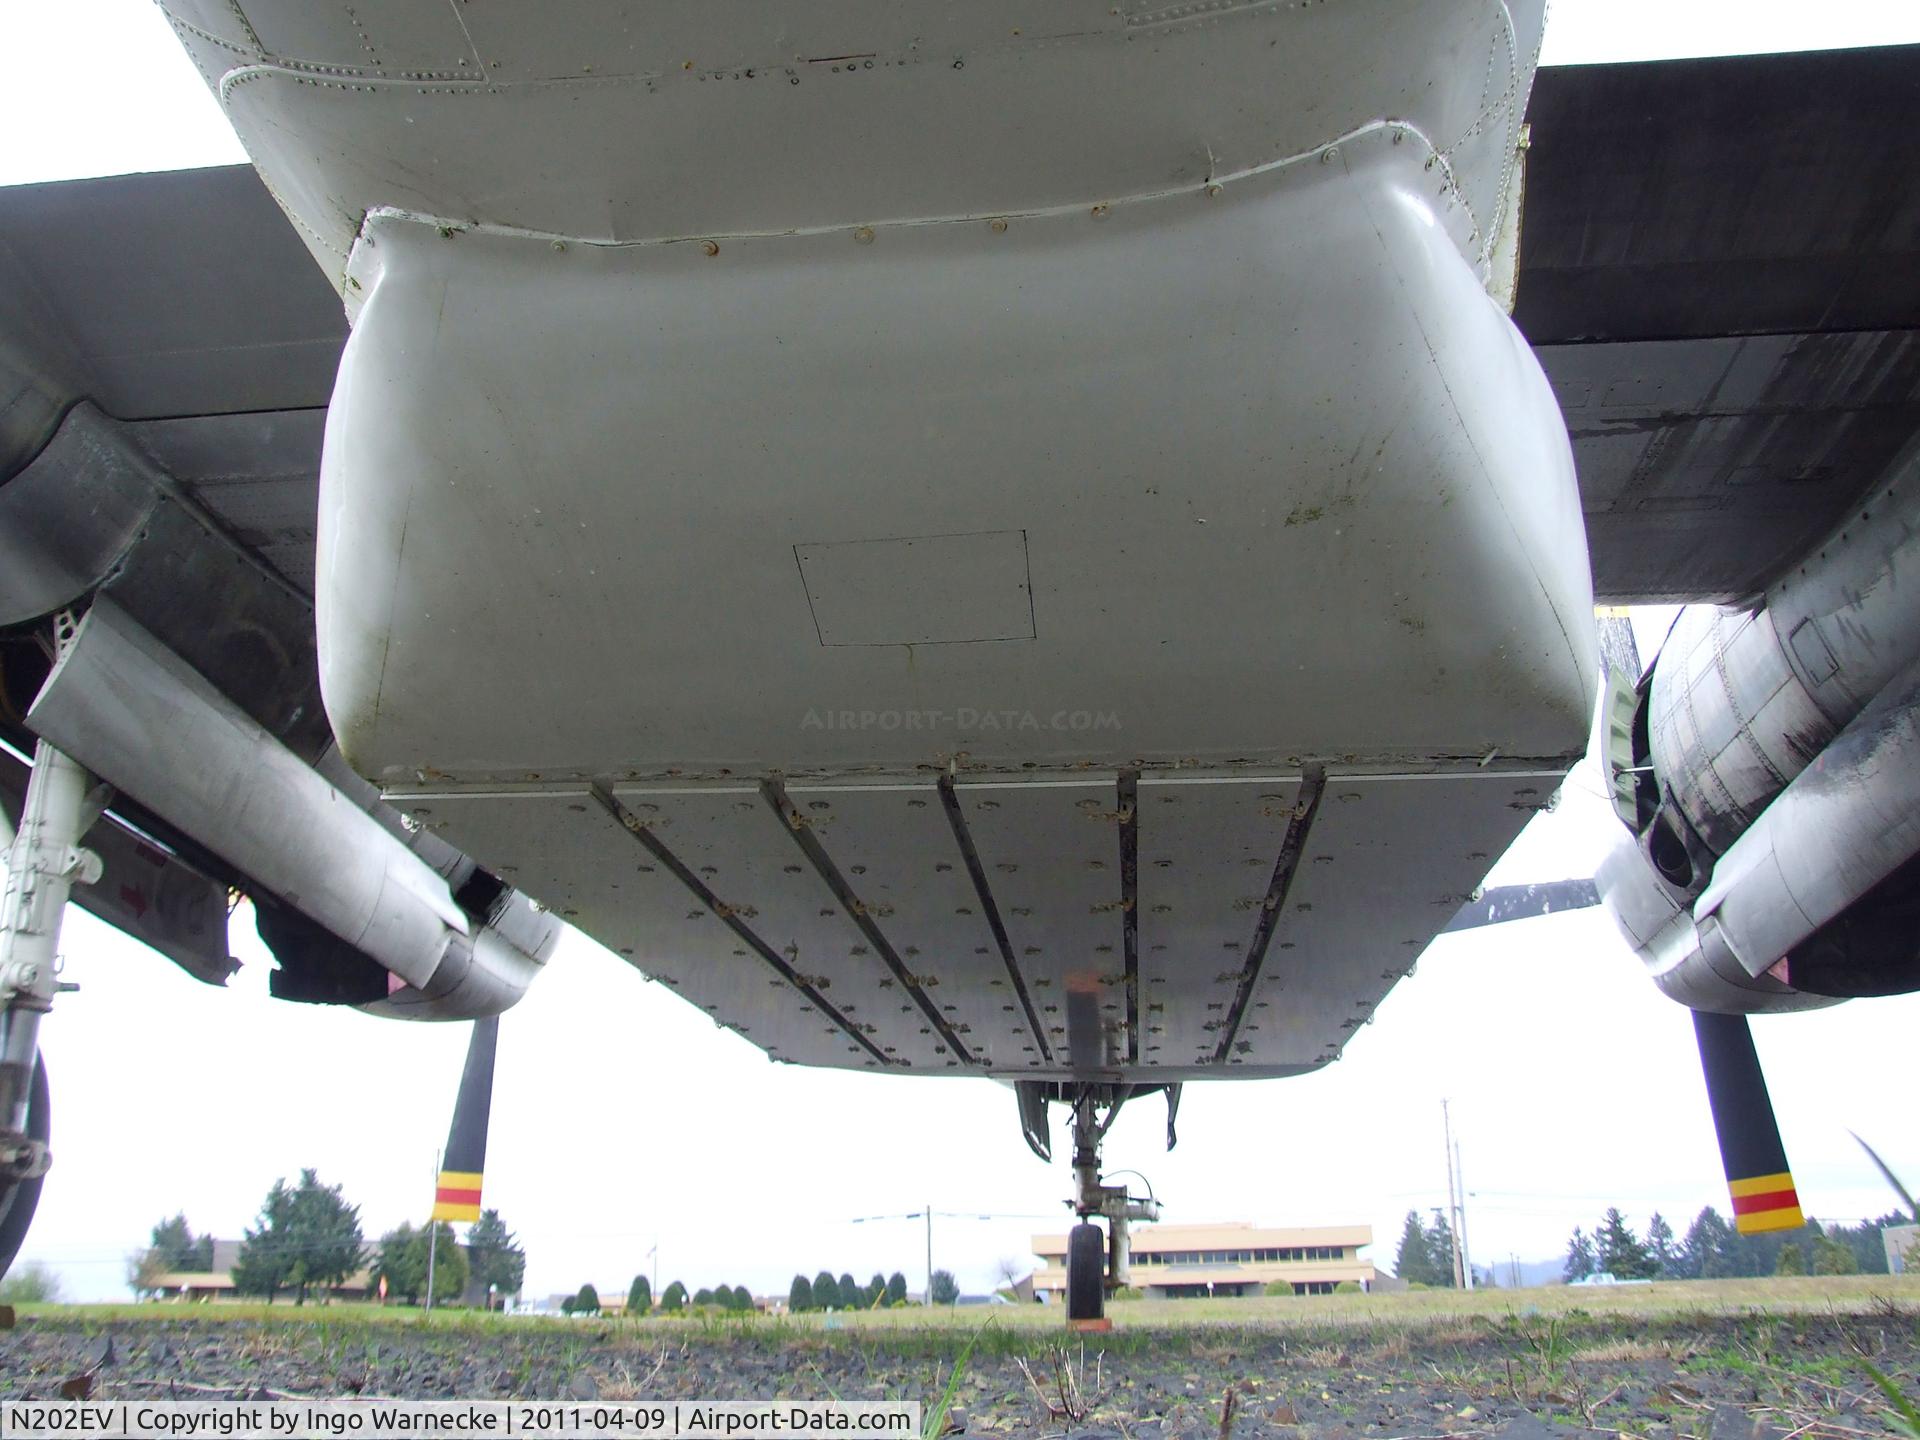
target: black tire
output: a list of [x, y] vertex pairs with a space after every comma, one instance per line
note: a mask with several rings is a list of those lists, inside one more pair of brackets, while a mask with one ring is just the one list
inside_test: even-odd
[[[39, 1199], [44, 1176], [16, 1183], [0, 1200], [0, 1276], [10, 1271], [28, 1233]], [[30, 1093], [27, 1121], [27, 1133], [31, 1139], [46, 1145], [50, 1137], [50, 1096], [44, 1057], [37, 1057]]]
[[1105, 1247], [1104, 1232], [1096, 1225], [1084, 1222], [1072, 1228], [1069, 1237], [1067, 1299], [1069, 1320], [1099, 1320], [1104, 1316], [1104, 1297]]

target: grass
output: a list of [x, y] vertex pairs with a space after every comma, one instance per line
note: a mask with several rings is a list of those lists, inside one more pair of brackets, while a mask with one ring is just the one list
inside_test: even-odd
[[1920, 1407], [1905, 1395], [1888, 1375], [1870, 1362], [1863, 1362], [1864, 1367], [1875, 1384], [1886, 1396], [1892, 1408], [1892, 1413], [1888, 1418], [1889, 1426], [1907, 1440], [1920, 1440]]
[[[1108, 1307], [1116, 1328], [1096, 1348], [1115, 1355], [1233, 1343], [1237, 1335], [1258, 1336], [1302, 1357], [1348, 1347], [1387, 1359], [1410, 1343], [1457, 1348], [1493, 1340], [1501, 1347], [1515, 1380], [1554, 1390], [1570, 1365], [1624, 1361], [1685, 1345], [1691, 1321], [1752, 1319], [1741, 1347], [1717, 1358], [1731, 1368], [1767, 1365], [1770, 1325], [1796, 1317], [1896, 1319], [1903, 1327], [1920, 1327], [1920, 1276], [1784, 1277], [1628, 1286], [1169, 1301], [1116, 1301]], [[571, 1319], [341, 1303], [309, 1306], [158, 1303], [113, 1305], [38, 1305], [21, 1307], [21, 1317], [94, 1327], [112, 1322], [268, 1323], [266, 1336], [303, 1330], [343, 1358], [395, 1327], [465, 1339], [505, 1331], [563, 1349], [606, 1341], [651, 1347], [671, 1343], [791, 1345], [799, 1349], [876, 1345], [894, 1355], [954, 1364], [957, 1355], [1044, 1358], [1063, 1333], [1062, 1310], [1058, 1306], [904, 1309], [790, 1317], [699, 1313], [677, 1318]]]
[[[940, 1393], [924, 1415], [922, 1432], [923, 1440], [937, 1440], [945, 1433], [955, 1397], [972, 1355], [982, 1335], [993, 1321], [990, 1316], [988, 1321], [973, 1333], [952, 1364], [946, 1383]], [[1913, 1440], [1920, 1440], [1920, 1435], [1916, 1435]]]
[[[271, 1386], [292, 1360], [378, 1388], [400, 1361], [484, 1352], [497, 1357], [498, 1379], [522, 1390], [591, 1372], [609, 1399], [649, 1393], [662, 1368], [704, 1352], [724, 1370], [728, 1354], [780, 1352], [780, 1369], [809, 1391], [924, 1399], [925, 1436], [939, 1437], [957, 1405], [986, 1413], [1019, 1409], [1072, 1425], [1091, 1412], [1119, 1414], [1138, 1399], [1136, 1378], [1176, 1376], [1158, 1395], [1212, 1425], [1233, 1423], [1215, 1379], [1242, 1388], [1237, 1404], [1352, 1417], [1357, 1401], [1436, 1383], [1480, 1415], [1491, 1405], [1520, 1404], [1549, 1418], [1647, 1440], [1651, 1413], [1672, 1431], [1660, 1440], [1695, 1440], [1733, 1383], [1739, 1403], [1818, 1440], [1920, 1440], [1920, 1413], [1909, 1396], [1920, 1329], [1920, 1277], [1780, 1277], [1664, 1285], [1177, 1301], [1121, 1301], [1110, 1305], [1115, 1331], [1068, 1341], [1059, 1307], [919, 1309], [776, 1317], [712, 1313], [630, 1320], [520, 1317], [363, 1304], [25, 1306], [22, 1326], [91, 1335], [108, 1325], [239, 1325], [226, 1350], [235, 1369]], [[1176, 1393], [1205, 1374], [1211, 1393]], [[1888, 1429], [1846, 1429], [1868, 1415]], [[1647, 1365], [1658, 1380], [1648, 1397]]]

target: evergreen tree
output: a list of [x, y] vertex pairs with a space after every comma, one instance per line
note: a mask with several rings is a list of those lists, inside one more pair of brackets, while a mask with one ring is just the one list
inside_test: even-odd
[[[456, 1301], [466, 1289], [470, 1272], [468, 1258], [457, 1242], [450, 1224], [443, 1222], [417, 1228], [406, 1222], [381, 1237], [373, 1269], [374, 1278], [385, 1278], [390, 1295], [417, 1304], [426, 1292], [431, 1248], [434, 1303]], [[438, 1228], [437, 1241], [432, 1233]]]
[[1430, 1285], [1434, 1283], [1434, 1267], [1425, 1229], [1421, 1225], [1416, 1211], [1410, 1209], [1407, 1214], [1395, 1262], [1395, 1273], [1398, 1278], [1411, 1284]]
[[815, 1308], [822, 1310], [833, 1310], [841, 1307], [838, 1283], [831, 1273], [823, 1270], [816, 1275], [813, 1281], [813, 1296]]
[[887, 1280], [885, 1292], [887, 1305], [905, 1304], [907, 1300], [907, 1283], [903, 1273], [896, 1271]]
[[232, 1272], [235, 1289], [239, 1294], [262, 1295], [270, 1305], [279, 1291], [287, 1285], [291, 1262], [289, 1236], [292, 1195], [282, 1180], [276, 1180], [264, 1202], [255, 1227], [247, 1229]]
[[1657, 1278], [1664, 1279], [1680, 1278], [1677, 1268], [1680, 1258], [1672, 1227], [1657, 1210], [1649, 1220], [1645, 1247], [1654, 1264]]
[[195, 1239], [182, 1213], [161, 1222], [152, 1229], [149, 1251], [156, 1259], [164, 1272], [182, 1272], [192, 1270], [198, 1254]]
[[1681, 1271], [1684, 1278], [1722, 1278], [1740, 1273], [1735, 1231], [1712, 1206], [1702, 1209], [1689, 1228], [1682, 1249]]
[[424, 1288], [424, 1252], [417, 1247], [418, 1232], [410, 1222], [404, 1222], [379, 1238], [373, 1272], [375, 1280], [385, 1279], [388, 1295], [415, 1302]]
[[948, 1271], [943, 1269], [933, 1271], [930, 1280], [930, 1298], [935, 1305], [953, 1305], [958, 1301], [960, 1293], [955, 1277]]
[[750, 1292], [743, 1286], [735, 1286], [733, 1292], [733, 1308], [739, 1311], [750, 1312], [755, 1309], [753, 1298]]
[[1857, 1273], [1858, 1268], [1853, 1252], [1849, 1246], [1828, 1235], [1821, 1235], [1813, 1241], [1813, 1273], [1819, 1275], [1841, 1275]]
[[695, 1292], [692, 1303], [696, 1306], [712, 1306], [715, 1302], [714, 1290], [703, 1287]]
[[1656, 1271], [1654, 1261], [1628, 1225], [1618, 1208], [1609, 1207], [1595, 1236], [1596, 1260], [1599, 1269], [1623, 1280], [1651, 1278]]
[[644, 1316], [651, 1310], [653, 1302], [649, 1280], [645, 1274], [635, 1276], [629, 1289], [625, 1313], [635, 1316]]
[[465, 1247], [473, 1278], [483, 1291], [503, 1297], [517, 1295], [524, 1284], [525, 1255], [515, 1236], [507, 1230], [497, 1210], [484, 1210], [470, 1229]]
[[138, 1298], [148, 1298], [158, 1293], [169, 1272], [157, 1251], [145, 1249], [133, 1253], [129, 1258], [126, 1276], [128, 1286], [133, 1290]]
[[842, 1273], [837, 1282], [840, 1295], [840, 1304], [842, 1308], [851, 1310], [864, 1308], [865, 1300], [863, 1289], [850, 1273]]
[[1564, 1279], [1569, 1283], [1586, 1278], [1595, 1272], [1595, 1255], [1593, 1246], [1580, 1227], [1576, 1227], [1572, 1234], [1563, 1268]]
[[1806, 1270], [1802, 1249], [1798, 1244], [1789, 1244], [1782, 1247], [1773, 1272], [1778, 1276], [1797, 1276], [1805, 1274]]
[[1432, 1217], [1426, 1232], [1428, 1248], [1433, 1268], [1432, 1284], [1444, 1288], [1452, 1288], [1455, 1284], [1454, 1259], [1454, 1238], [1449, 1221], [1440, 1208], [1434, 1207], [1431, 1212]]
[[420, 1252], [423, 1277], [428, 1267], [428, 1253], [431, 1245], [432, 1296], [435, 1304], [456, 1303], [466, 1291], [470, 1277], [470, 1263], [467, 1253], [459, 1243], [449, 1222], [442, 1221], [420, 1228], [417, 1243]]
[[154, 1293], [163, 1277], [175, 1273], [206, 1273], [212, 1270], [213, 1242], [211, 1235], [195, 1238], [182, 1213], [153, 1226], [149, 1247], [130, 1258], [128, 1283], [141, 1295]]
[[886, 1277], [876, 1272], [869, 1281], [863, 1292], [863, 1308], [874, 1308], [885, 1303], [887, 1288]]
[[687, 1292], [681, 1281], [675, 1280], [669, 1284], [662, 1296], [660, 1306], [663, 1312], [676, 1313], [684, 1309], [687, 1302]]
[[270, 1303], [280, 1289], [293, 1289], [297, 1304], [303, 1304], [309, 1288], [336, 1286], [362, 1264], [364, 1247], [357, 1207], [345, 1204], [338, 1186], [322, 1186], [313, 1169], [304, 1169], [299, 1184], [291, 1189], [278, 1179], [264, 1202], [257, 1227], [247, 1229], [233, 1275], [239, 1293], [265, 1295]]
[[1855, 1273], [1868, 1274], [1887, 1274], [1887, 1256], [1881, 1233], [1886, 1226], [1909, 1223], [1907, 1216], [1894, 1212], [1854, 1227], [1835, 1225], [1828, 1227], [1827, 1235], [1848, 1248], [1854, 1261]]
[[815, 1303], [811, 1282], [802, 1274], [796, 1274], [791, 1282], [788, 1300], [788, 1312], [793, 1313], [801, 1313], [815, 1309]]

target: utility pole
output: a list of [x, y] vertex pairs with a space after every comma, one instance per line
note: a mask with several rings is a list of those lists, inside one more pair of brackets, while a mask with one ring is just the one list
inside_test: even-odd
[[[424, 1310], [431, 1311], [433, 1305], [435, 1276], [437, 1256], [437, 1235], [439, 1223], [437, 1219], [430, 1218], [428, 1223], [429, 1231], [429, 1252]], [[435, 1168], [436, 1185], [441, 1167], [441, 1152], [436, 1151]]]
[[1465, 1205], [1467, 1194], [1458, 1141], [1453, 1145], [1454, 1167], [1459, 1194], [1456, 1224], [1456, 1231], [1461, 1267], [1464, 1272], [1466, 1290], [1474, 1289], [1474, 1277], [1466, 1222]]
[[1443, 1124], [1449, 1193], [1449, 1224], [1452, 1249], [1451, 1259], [1455, 1288], [1465, 1289], [1466, 1280], [1463, 1268], [1463, 1253], [1460, 1227], [1461, 1213], [1457, 1187], [1456, 1156], [1450, 1125], [1450, 1100], [1442, 1098]]
[[925, 1303], [928, 1307], [933, 1304], [932, 1289], [933, 1262], [932, 1257], [932, 1225], [933, 1213], [930, 1200], [926, 1202], [925, 1213], [926, 1237], [926, 1271], [927, 1275]]

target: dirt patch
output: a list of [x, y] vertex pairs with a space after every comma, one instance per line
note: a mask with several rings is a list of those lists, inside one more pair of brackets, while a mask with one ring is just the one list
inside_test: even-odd
[[[1891, 1374], [1908, 1394], [1920, 1393], [1920, 1311], [1890, 1303], [1858, 1315], [1547, 1316], [1529, 1312], [1320, 1332], [1299, 1327], [1143, 1326], [1071, 1343], [1055, 1332], [986, 1322], [955, 1386], [951, 1432], [976, 1438], [1075, 1435], [1088, 1440], [1406, 1440], [1568, 1440], [1581, 1434], [1649, 1440], [1865, 1440], [1894, 1433], [1866, 1363]], [[0, 1337], [0, 1398], [54, 1398], [75, 1376], [90, 1376], [92, 1398], [264, 1399], [348, 1395], [424, 1398], [731, 1399], [917, 1399], [930, 1406], [946, 1389], [974, 1326], [824, 1328], [763, 1320], [580, 1322], [487, 1318], [429, 1324], [306, 1315], [271, 1320], [205, 1318], [156, 1307], [151, 1318], [35, 1316]]]

